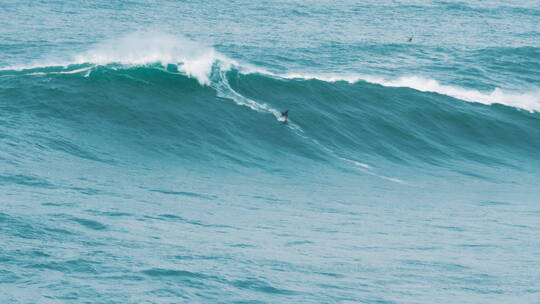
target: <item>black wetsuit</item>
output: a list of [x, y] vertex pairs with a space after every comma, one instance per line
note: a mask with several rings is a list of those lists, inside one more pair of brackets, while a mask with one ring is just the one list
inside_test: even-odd
[[288, 119], [288, 114], [289, 110], [287, 110], [281, 113], [282, 117], [284, 117], [285, 121], [289, 120]]

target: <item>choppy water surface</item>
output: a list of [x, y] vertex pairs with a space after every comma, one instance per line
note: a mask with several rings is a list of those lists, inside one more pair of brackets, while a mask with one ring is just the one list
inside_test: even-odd
[[[6, 303], [540, 303], [540, 176], [540, 5], [535, 0], [511, 4], [499, 1], [461, 2], [425, 1], [208, 2], [144, 1], [31, 2], [3, 0], [0, 20], [0, 301]], [[291, 108], [289, 123], [283, 123], [279, 112]]]

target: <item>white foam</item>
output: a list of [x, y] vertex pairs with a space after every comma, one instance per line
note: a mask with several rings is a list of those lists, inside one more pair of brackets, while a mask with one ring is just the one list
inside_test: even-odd
[[84, 67], [86, 68], [82, 68], [73, 70], [66, 71], [52, 72], [44, 73], [46, 72], [37, 72], [29, 73], [26, 75], [41, 76], [49, 74], [74, 74], [84, 72], [88, 72], [88, 74], [93, 67]]
[[357, 74], [330, 74], [332, 73], [323, 74], [299, 73], [288, 73], [284, 74], [270, 74], [273, 76], [289, 79], [315, 79], [327, 82], [334, 82], [343, 81], [351, 83], [355, 83], [361, 80], [366, 81], [365, 77]]
[[356, 161], [351, 160], [347, 160], [354, 164], [363, 168], [369, 169], [372, 167], [367, 164]]
[[[401, 184], [408, 185], [408, 182], [405, 181], [400, 179], [383, 175], [375, 173], [370, 165], [360, 162], [346, 158], [338, 156], [332, 151], [330, 150], [333, 155], [339, 159], [353, 164], [359, 167], [360, 171], [361, 171], [367, 174], [375, 176], [382, 179]], [[324, 148], [328, 151], [330, 149]]]
[[[251, 109], [258, 112], [266, 112], [271, 114], [279, 121], [285, 121], [281, 114], [278, 110], [273, 108], [265, 103], [258, 102], [252, 99], [245, 97], [234, 90], [230, 85], [225, 74], [225, 71], [221, 70], [215, 76], [216, 79], [209, 84], [212, 88], [216, 90], [218, 96], [224, 98], [229, 99], [233, 101], [238, 105], [249, 107]], [[288, 124], [289, 128], [296, 130], [301, 131], [300, 127], [291, 122]]]
[[169, 64], [173, 64], [178, 65], [179, 70], [189, 76], [195, 78], [203, 85], [209, 85], [213, 65], [218, 62], [221, 64], [220, 68], [225, 69], [229, 69], [231, 65], [237, 64], [235, 61], [218, 52], [212, 48], [195, 42], [183, 37], [163, 33], [147, 32], [136, 32], [117, 39], [111, 39], [96, 45], [87, 51], [79, 54], [75, 55], [72, 64], [81, 64], [90, 63], [100, 65], [104, 65], [114, 63], [130, 66], [131, 65], [135, 66], [159, 63], [165, 66]]
[[291, 73], [280, 75], [273, 75], [280, 77], [290, 79], [300, 78], [303, 79], [316, 79], [328, 82], [347, 81], [345, 82], [354, 83], [361, 80], [389, 87], [406, 87], [418, 90], [424, 92], [432, 92], [449, 96], [466, 101], [487, 104], [501, 104], [531, 111], [540, 111], [540, 88], [534, 89], [527, 92], [517, 92], [509, 91], [498, 88], [488, 92], [484, 92], [476, 90], [441, 84], [436, 80], [419, 76], [405, 76], [392, 79], [368, 75], [352, 74], [306, 74]]
[[365, 80], [386, 86], [397, 87], [407, 87], [426, 92], [433, 92], [450, 96], [466, 101], [482, 103], [488, 105], [497, 103], [520, 108], [530, 111], [540, 111], [540, 89], [529, 92], [522, 93], [514, 92], [510, 92], [497, 88], [489, 92], [482, 92], [477, 90], [464, 88], [441, 84], [437, 80], [426, 78], [419, 76], [407, 76], [398, 78], [394, 80], [388, 80], [372, 77]]
[[[180, 36], [163, 33], [151, 32], [135, 32], [119, 38], [111, 39], [94, 45], [87, 50], [77, 54], [65, 56], [66, 60], [53, 59], [36, 61], [27, 65], [2, 68], [2, 70], [20, 70], [50, 67], [67, 67], [71, 65], [88, 64], [96, 65], [119, 64], [126, 66], [138, 66], [158, 63], [164, 66], [170, 64], [177, 65], [179, 70], [188, 76], [196, 78], [201, 85], [210, 85], [210, 76], [214, 64], [219, 64], [220, 69], [227, 70], [234, 66], [240, 66], [239, 63], [218, 52], [214, 49]], [[253, 70], [249, 65], [245, 65], [246, 70]]]

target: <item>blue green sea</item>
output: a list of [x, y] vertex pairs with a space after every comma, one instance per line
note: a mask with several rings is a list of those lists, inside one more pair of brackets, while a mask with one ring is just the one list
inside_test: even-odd
[[[540, 1], [326, 0], [287, 1], [97, 0], [0, 0], [0, 304], [294, 303], [540, 303]], [[280, 113], [289, 109], [288, 122]]]

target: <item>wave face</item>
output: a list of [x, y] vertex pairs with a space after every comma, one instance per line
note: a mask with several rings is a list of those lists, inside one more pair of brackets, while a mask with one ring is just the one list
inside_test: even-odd
[[[414, 0], [397, 2], [275, 1], [269, 3], [207, 1], [205, 5], [174, 1], [87, 2], [43, 1], [30, 4], [6, 0], [0, 18], [0, 182], [0, 303], [314, 303], [327, 302], [388, 303], [449, 302], [474, 303], [518, 301], [528, 303], [538, 299], [539, 222], [540, 172], [540, 47], [537, 1], [514, 4], [493, 0], [476, 3]], [[290, 108], [288, 122], [280, 113]]]
[[[13, 127], [21, 128], [56, 125], [58, 129], [37, 129], [33, 136], [48, 141], [47, 149], [64, 150], [64, 144], [74, 148], [66, 151], [76, 157], [97, 154], [90, 158], [124, 163], [127, 151], [137, 151], [143, 158], [153, 154], [170, 157], [172, 162], [239, 168], [262, 167], [268, 169], [279, 163], [324, 162], [330, 169], [351, 166], [346, 160], [361, 162], [369, 161], [366, 167], [388, 164], [405, 167], [432, 165], [445, 168], [450, 162], [519, 168], [523, 159], [535, 163], [540, 149], [539, 114], [501, 105], [487, 106], [477, 103], [468, 103], [450, 96], [402, 86], [406, 80], [379, 85], [373, 82], [317, 78], [282, 77], [261, 72], [243, 73], [241, 68], [219, 60], [211, 52], [193, 62], [163, 65], [164, 61], [141, 65], [139, 59], [129, 65], [114, 63], [82, 63], [65, 68], [53, 67], [3, 71], [4, 84], [2, 91], [5, 113], [17, 113], [24, 109], [25, 120], [7, 120], [3, 136], [9, 136]], [[290, 121], [284, 124], [279, 111], [292, 108]], [[111, 150], [110, 143], [123, 145]]]

